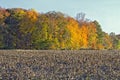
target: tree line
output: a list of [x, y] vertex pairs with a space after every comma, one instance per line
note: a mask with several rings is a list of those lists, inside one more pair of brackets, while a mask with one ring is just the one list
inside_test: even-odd
[[89, 49], [119, 49], [120, 47], [120, 40], [118, 36], [114, 33], [113, 32], [109, 34], [103, 31], [99, 22], [95, 20], [93, 21], [90, 20], [85, 18], [85, 14], [83, 13], [78, 13], [75, 18], [69, 16], [60, 12], [51, 11], [46, 13], [40, 13], [36, 11], [33, 9], [25, 10], [27, 9], [17, 8], [6, 9], [4, 8], [0, 8], [0, 49], [48, 49], [63, 50], [65, 49], [70, 50]]

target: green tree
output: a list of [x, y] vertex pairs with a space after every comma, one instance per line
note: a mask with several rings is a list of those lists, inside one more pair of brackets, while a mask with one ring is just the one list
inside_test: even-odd
[[114, 32], [111, 32], [110, 34], [111, 40], [112, 38], [113, 49], [120, 49], [119, 47], [120, 45], [120, 41]]
[[103, 32], [100, 24], [95, 20], [93, 23], [95, 24], [97, 32], [97, 48], [99, 49], [103, 49], [104, 48], [103, 44], [104, 42], [103, 37], [104, 39], [104, 32]]

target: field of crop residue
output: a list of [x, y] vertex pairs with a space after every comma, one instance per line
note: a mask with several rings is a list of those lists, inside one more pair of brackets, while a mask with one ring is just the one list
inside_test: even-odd
[[120, 51], [114, 50], [100, 50], [102, 51], [96, 50], [87, 50], [69, 51], [65, 50], [61, 51], [51, 50], [1, 50], [0, 53], [0, 80], [120, 80]]

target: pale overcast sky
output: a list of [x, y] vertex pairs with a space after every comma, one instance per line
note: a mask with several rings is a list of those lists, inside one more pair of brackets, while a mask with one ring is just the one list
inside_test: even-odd
[[18, 8], [18, 7], [20, 8], [29, 9], [33, 8], [39, 12], [57, 11], [59, 11], [67, 14], [73, 17], [75, 17], [76, 13], [82, 12], [86, 13], [86, 18], [93, 20], [97, 20], [101, 25], [103, 30], [106, 32], [110, 33], [111, 32], [115, 32], [116, 34], [120, 33], [120, 0], [0, 0], [0, 6], [4, 8]]

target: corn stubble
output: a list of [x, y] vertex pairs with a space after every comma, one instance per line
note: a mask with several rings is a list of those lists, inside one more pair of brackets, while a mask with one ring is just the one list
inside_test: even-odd
[[0, 80], [111, 80], [120, 80], [120, 51], [114, 50], [75, 50], [77, 51], [69, 50], [70, 51], [64, 50], [63, 51], [57, 50], [1, 50], [0, 53]]

